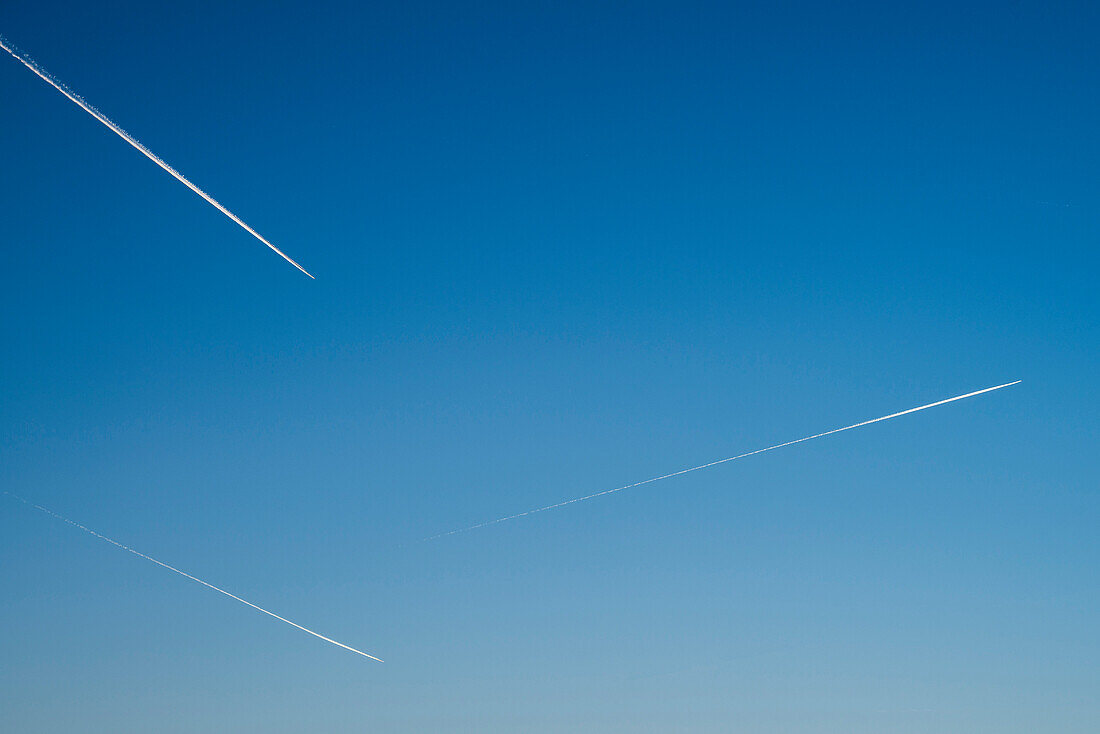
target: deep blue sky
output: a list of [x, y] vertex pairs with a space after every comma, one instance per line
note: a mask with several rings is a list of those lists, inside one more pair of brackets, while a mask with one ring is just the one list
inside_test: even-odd
[[[290, 618], [388, 660], [381, 666], [321, 642], [12, 501], [0, 500], [0, 729], [24, 732], [425, 732], [1095, 732], [1100, 726], [1098, 535], [1100, 142], [1100, 13], [1094, 3], [912, 4], [477, 3], [73, 3], [9, 0], [0, 9], [0, 32], [317, 275], [308, 280], [7, 56], [0, 58], [0, 439], [0, 485]], [[426, 545], [415, 539], [1014, 379], [1025, 383], [1006, 391]]]

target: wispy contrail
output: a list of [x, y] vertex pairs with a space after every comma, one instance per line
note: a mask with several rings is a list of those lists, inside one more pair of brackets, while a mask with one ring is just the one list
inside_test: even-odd
[[655, 477], [620, 487], [599, 492], [549, 505], [424, 538], [423, 542], [473, 530], [606, 495], [707, 468], [803, 442], [902, 416], [1014, 385], [1022, 381], [1016, 381], [983, 389], [854, 424], [771, 446]]
[[0, 37], [0, 47], [22, 63], [33, 72], [99, 121], [171, 175], [220, 211], [225, 215], [309, 277], [314, 277], [299, 264], [266, 239], [208, 194], [203, 191], [147, 148], [132, 136], [92, 106], [61, 82], [44, 70], [32, 59], [9, 46]]
[[327, 642], [352, 652], [379, 662], [384, 662], [379, 658], [327, 637], [243, 599], [233, 594], [152, 557], [140, 552], [74, 521], [8, 491], [3, 492], [8, 495], [51, 516], [131, 553], [187, 578], [290, 625]]

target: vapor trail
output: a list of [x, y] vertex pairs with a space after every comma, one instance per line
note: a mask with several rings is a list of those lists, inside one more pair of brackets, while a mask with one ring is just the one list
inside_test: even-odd
[[655, 477], [624, 486], [595, 493], [546, 506], [507, 516], [424, 538], [421, 542], [433, 540], [452, 535], [469, 531], [572, 504], [707, 468], [803, 442], [876, 423], [1000, 389], [1017, 384], [1022, 381], [1016, 381], [983, 389], [843, 427], [812, 435], [734, 456]]
[[384, 662], [379, 658], [327, 637], [256, 605], [233, 594], [152, 557], [138, 551], [35, 503], [31, 502], [8, 491], [3, 492], [8, 495], [51, 516], [88, 533], [115, 546], [187, 578], [290, 625], [318, 638], [342, 648], [379, 662]]
[[91, 115], [171, 175], [275, 252], [310, 278], [315, 278], [299, 264], [266, 239], [208, 194], [192, 183], [181, 174], [152, 152], [132, 136], [39, 66], [34, 60], [10, 47], [0, 37], [0, 47], [22, 63], [29, 69]]

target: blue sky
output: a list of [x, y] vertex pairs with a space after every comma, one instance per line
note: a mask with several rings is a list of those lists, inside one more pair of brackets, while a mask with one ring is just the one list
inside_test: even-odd
[[[10, 500], [0, 504], [0, 725], [15, 732], [425, 731], [1094, 732], [1100, 724], [1097, 562], [1100, 308], [1096, 290], [1100, 147], [1096, 8], [1087, 3], [766, 5], [558, 3], [83, 4], [10, 0], [0, 11], [0, 33], [317, 275], [311, 282], [10, 58], [0, 62], [0, 248], [6, 265], [0, 290], [0, 484], [9, 489], [329, 636], [387, 659], [381, 666], [314, 639]], [[1015, 379], [1019, 387], [431, 544], [415, 539]]]

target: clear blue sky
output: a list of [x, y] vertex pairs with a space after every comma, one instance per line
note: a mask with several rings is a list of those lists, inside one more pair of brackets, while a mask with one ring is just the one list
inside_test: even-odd
[[[0, 58], [0, 439], [0, 485], [301, 623], [386, 659], [380, 666], [315, 639], [6, 498], [0, 505], [0, 728], [15, 732], [959, 732], [1093, 732], [1100, 729], [1100, 545], [1098, 236], [1100, 232], [1100, 13], [1094, 3], [914, 4], [476, 3], [68, 3], [9, 0], [0, 9], [0, 32], [317, 275], [303, 276], [7, 56]], [[430, 544], [415, 539], [1014, 379], [1024, 384], [983, 397]]]

